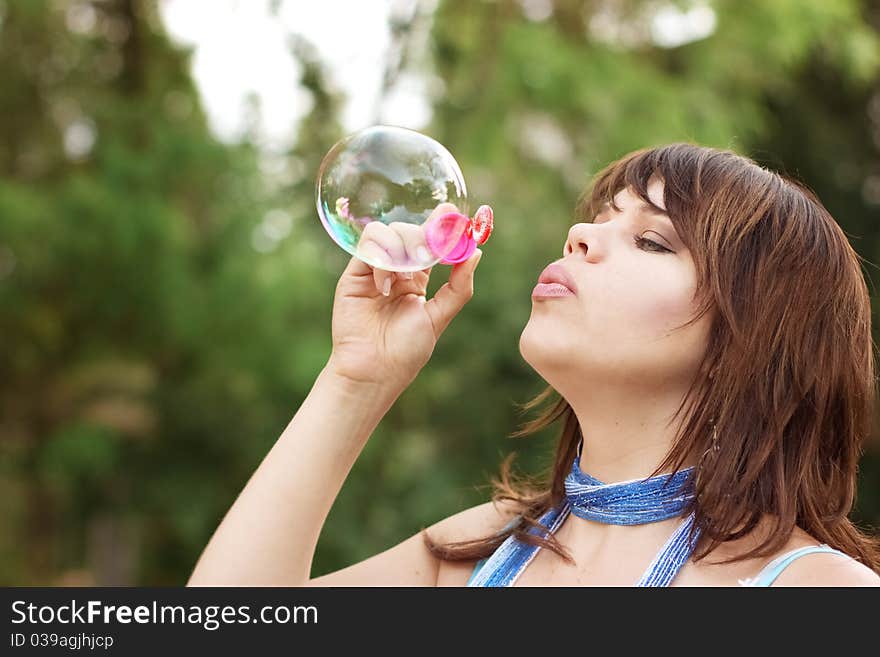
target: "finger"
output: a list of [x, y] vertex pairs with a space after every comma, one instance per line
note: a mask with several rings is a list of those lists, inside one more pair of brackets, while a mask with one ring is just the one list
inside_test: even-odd
[[[378, 268], [374, 270], [374, 280], [377, 288], [382, 294], [389, 296], [392, 284], [401, 278], [388, 271], [392, 264], [398, 265], [407, 261], [406, 251], [403, 238], [398, 231], [379, 221], [372, 221], [365, 228], [359, 245], [360, 253], [369, 258], [375, 254], [379, 259], [371, 261], [377, 264]], [[381, 255], [377, 250], [374, 245], [378, 245]], [[360, 249], [360, 244], [364, 245], [364, 249]]]
[[390, 272], [376, 267], [373, 271], [374, 283], [379, 292], [386, 296], [390, 296], [390, 290], [396, 279], [394, 272]]
[[[406, 252], [402, 238], [399, 233], [387, 225], [380, 221], [372, 221], [366, 225], [360, 239], [360, 243], [375, 243], [386, 253], [392, 263], [398, 264], [406, 261]], [[369, 263], [378, 266], [384, 266], [379, 263]]]
[[[403, 284], [414, 281], [414, 276], [413, 272], [386, 272], [380, 269], [374, 269], [374, 283], [378, 291], [388, 296], [392, 287], [395, 287], [398, 283]], [[388, 285], [387, 293], [384, 287]], [[385, 283], [390, 279], [390, 284]]]
[[422, 227], [418, 225], [402, 222], [392, 222], [387, 226], [397, 233], [403, 245], [405, 254], [405, 260], [400, 261], [408, 266], [423, 266], [432, 260], [432, 258], [425, 237], [425, 233]]
[[377, 278], [381, 276], [381, 283], [377, 283], [377, 288], [382, 293], [381, 285], [384, 285], [386, 278], [392, 279], [391, 287], [395, 287], [399, 281], [401, 285], [406, 284], [410, 284], [400, 292], [403, 294], [414, 289], [419, 291], [420, 294], [424, 294], [427, 281], [416, 281], [414, 272], [385, 272], [377, 268], [374, 272], [378, 272]]
[[427, 218], [426, 221], [433, 219], [442, 215], [451, 213], [456, 212], [460, 212], [457, 206], [451, 203], [444, 202], [437, 205], [432, 211]]
[[417, 226], [418, 234], [413, 240], [415, 244], [415, 248], [413, 251], [416, 262], [423, 264], [436, 260], [436, 256], [428, 246], [425, 233], [425, 226], [441, 216], [451, 213], [460, 212], [457, 206], [448, 202], [443, 202], [435, 206], [421, 226]]
[[391, 263], [390, 258], [386, 252], [378, 245], [375, 242], [362, 240], [358, 245], [358, 258], [362, 258], [371, 262], [380, 263], [381, 266], [374, 267], [365, 264], [372, 276], [375, 288], [381, 293], [385, 294], [386, 280], [391, 281], [387, 286], [389, 291], [394, 278], [393, 272], [380, 268], [383, 267], [390, 267]]
[[[419, 227], [419, 244], [416, 250], [418, 263], [423, 264], [437, 260], [440, 256], [452, 250], [460, 237], [456, 230], [460, 227], [464, 231], [465, 225], [459, 225], [459, 221], [463, 219], [457, 206], [451, 203], [444, 202], [438, 204], [430, 213], [423, 224]], [[432, 240], [429, 247], [428, 236], [428, 231], [432, 232]], [[455, 220], [446, 215], [459, 215]]]
[[476, 249], [468, 260], [454, 265], [449, 279], [424, 306], [431, 319], [436, 339], [440, 336], [452, 319], [461, 309], [473, 295], [473, 288], [474, 272], [482, 254], [481, 249]]
[[346, 266], [343, 272], [343, 276], [353, 276], [357, 277], [368, 276], [372, 276], [373, 268], [357, 256], [352, 256]]
[[[355, 256], [354, 263], [350, 263], [349, 272], [355, 272], [361, 276], [367, 275], [373, 279], [373, 284], [377, 291], [383, 293], [385, 281], [391, 278], [391, 284], [389, 291], [396, 281], [413, 281], [415, 272], [396, 272], [380, 267], [373, 267], [363, 262]], [[362, 241], [359, 245], [359, 252], [361, 256], [369, 259], [374, 262], [380, 262], [382, 266], [390, 268], [391, 264], [387, 253], [379, 246], [372, 241], [366, 242]], [[426, 286], [430, 272], [430, 268], [425, 271], [426, 277], [424, 281], [418, 281], [422, 287]]]
[[391, 260], [389, 254], [378, 244], [371, 240], [362, 240], [358, 244], [356, 257], [364, 261], [366, 265], [371, 271], [376, 267], [391, 267]]

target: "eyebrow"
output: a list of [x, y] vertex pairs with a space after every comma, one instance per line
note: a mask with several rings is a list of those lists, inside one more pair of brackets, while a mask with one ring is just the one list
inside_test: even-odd
[[[658, 209], [641, 199], [636, 206], [637, 211], [659, 217], [667, 219], [670, 226], [674, 229], [674, 227], [668, 214], [665, 210]], [[611, 207], [611, 201], [606, 201], [599, 207], [599, 213], [603, 212]]]
[[650, 214], [664, 217], [668, 219], [670, 217], [665, 210], [662, 210], [651, 205], [644, 201], [641, 201], [637, 207], [641, 211], [646, 211]]
[[[675, 227], [666, 211], [659, 209], [640, 199], [636, 206], [636, 210], [640, 213], [649, 215], [655, 217], [665, 219], [664, 223], [672, 233], [673, 239], [682, 242]], [[598, 211], [600, 214], [611, 207], [610, 201], [605, 201], [600, 207]]]

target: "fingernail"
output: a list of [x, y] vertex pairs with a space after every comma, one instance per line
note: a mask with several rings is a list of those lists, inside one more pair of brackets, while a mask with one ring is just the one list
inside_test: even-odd
[[419, 246], [417, 249], [416, 254], [419, 261], [423, 263], [427, 263], [430, 259], [429, 253], [425, 247]]
[[388, 296], [390, 292], [391, 282], [391, 278], [390, 276], [386, 278], [385, 279], [383, 283], [382, 294], [386, 296]]
[[412, 279], [413, 277], [413, 272], [403, 272], [403, 277], [407, 279]]

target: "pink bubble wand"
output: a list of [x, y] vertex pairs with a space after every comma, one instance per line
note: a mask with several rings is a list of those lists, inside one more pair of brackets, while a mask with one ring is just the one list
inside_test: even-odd
[[460, 213], [454, 212], [444, 214], [428, 221], [425, 227], [426, 242], [435, 256], [441, 258], [440, 264], [456, 264], [467, 260], [474, 252], [478, 245], [484, 244], [488, 239], [494, 227], [493, 211], [489, 205], [482, 205], [476, 211], [472, 219]]

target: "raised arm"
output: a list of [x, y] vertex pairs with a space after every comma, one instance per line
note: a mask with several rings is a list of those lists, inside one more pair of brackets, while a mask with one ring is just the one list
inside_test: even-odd
[[[439, 336], [473, 294], [473, 274], [482, 252], [477, 250], [470, 259], [454, 266], [449, 279], [429, 301], [425, 295], [431, 268], [414, 272], [411, 278], [371, 267], [352, 257], [337, 286], [333, 312], [333, 349], [329, 359], [300, 408], [226, 514], [195, 566], [187, 585], [303, 585], [309, 581], [312, 559], [323, 524], [352, 466], [380, 420], [429, 359]], [[419, 244], [404, 239], [395, 248], [415, 249]], [[395, 239], [393, 231], [379, 238]]]
[[329, 361], [317, 378], [308, 396], [226, 514], [197, 563], [187, 585], [302, 585], [309, 580], [312, 560], [321, 529], [342, 486], [368, 438], [399, 394], [394, 390], [351, 381], [335, 373]]

